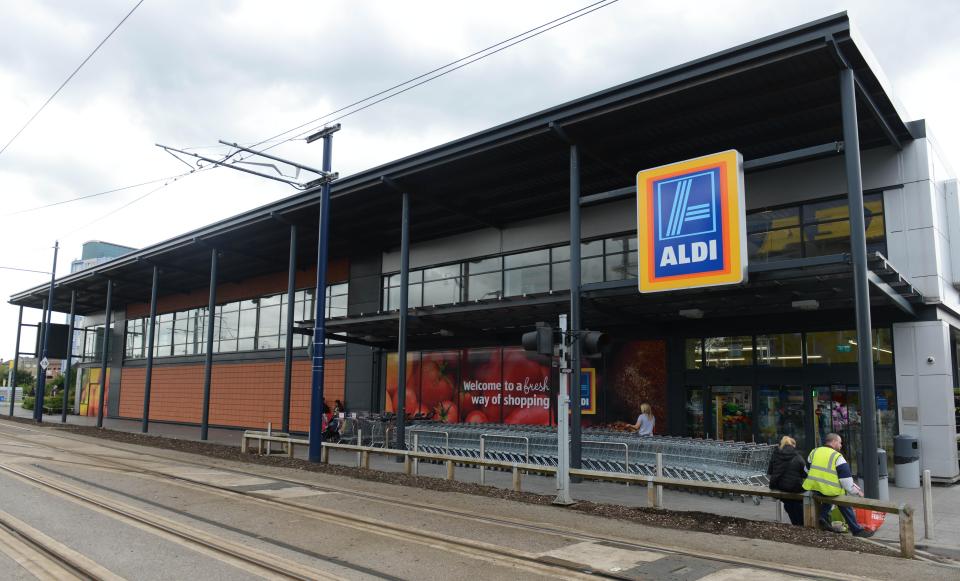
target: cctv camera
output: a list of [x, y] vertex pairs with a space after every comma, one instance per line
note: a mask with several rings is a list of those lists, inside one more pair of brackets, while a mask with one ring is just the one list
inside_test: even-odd
[[928, 364], [932, 364], [935, 362], [935, 358], [932, 356], [928, 356], [927, 358], [927, 362]]

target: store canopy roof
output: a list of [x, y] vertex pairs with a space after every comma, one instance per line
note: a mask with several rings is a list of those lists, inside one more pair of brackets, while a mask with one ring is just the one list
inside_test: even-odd
[[[331, 257], [348, 257], [354, 253], [385, 250], [399, 246], [401, 198], [394, 184], [411, 194], [411, 238], [414, 242], [564, 211], [568, 208], [569, 140], [578, 143], [583, 153], [581, 188], [585, 196], [631, 186], [636, 170], [731, 148], [739, 149], [748, 161], [842, 141], [839, 72], [846, 62], [856, 74], [861, 145], [864, 149], [902, 143], [916, 137], [886, 89], [883, 77], [841, 13], [584, 97], [342, 179], [333, 185], [331, 217]], [[211, 247], [222, 251], [220, 280], [233, 281], [286, 269], [289, 238], [288, 222], [299, 224], [300, 266], [315, 264], [319, 190], [310, 190], [129, 254], [99, 266], [59, 279], [54, 310], [68, 311], [70, 290], [78, 291], [79, 313], [102, 310], [107, 278], [115, 281], [115, 304], [149, 301], [151, 267], [159, 265], [164, 294], [207, 287]], [[39, 308], [46, 295], [45, 285], [13, 295], [11, 303]]]

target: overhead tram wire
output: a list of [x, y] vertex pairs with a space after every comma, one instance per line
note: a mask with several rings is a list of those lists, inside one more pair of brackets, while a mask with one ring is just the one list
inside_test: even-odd
[[[347, 117], [488, 57], [615, 3], [620, 0], [600, 0], [494, 44], [412, 78], [302, 124], [273, 136], [254, 143], [249, 147], [256, 147], [341, 112], [348, 111], [335, 119], [325, 122], [330, 123]], [[219, 165], [202, 167], [170, 178], [164, 178], [50, 204], [45, 206], [23, 210], [16, 213], [23, 213], [61, 204], [133, 188], [168, 179], [172, 180], [157, 188], [67, 233], [65, 238], [126, 208], [148, 197], [171, 183], [189, 175], [210, 169], [218, 169]], [[313, 128], [263, 148], [266, 151], [314, 132], [317, 128]], [[223, 161], [235, 156], [240, 160], [246, 159], [254, 155], [239, 156], [237, 151], [224, 156]], [[368, 104], [352, 110], [349, 109], [364, 103]], [[189, 147], [188, 149], [198, 149], [202, 147]], [[399, 92], [394, 90], [403, 87]], [[202, 146], [213, 148], [218, 146]]]
[[144, 0], [139, 0], [127, 14], [121, 20], [63, 82], [43, 104], [27, 121], [20, 129], [0, 150], [1, 156], [10, 146], [46, 107], [85, 65], [137, 9], [142, 4]]
[[[326, 114], [248, 146], [252, 148], [272, 141], [285, 135], [314, 124], [327, 118], [362, 104], [438, 72], [463, 62], [479, 55], [485, 55], [446, 72], [451, 72], [514, 45], [539, 35], [547, 31], [577, 19], [585, 15], [614, 3], [620, 0], [600, 0], [491, 45], [402, 82], [332, 111]], [[439, 77], [448, 73], [443, 73], [391, 95], [398, 95], [412, 88]], [[311, 129], [290, 139], [284, 140], [272, 147], [289, 141], [316, 130]], [[497, 50], [492, 50], [508, 43], [512, 43]], [[186, 148], [184, 149], [198, 149], [202, 147]], [[379, 99], [377, 103], [381, 102], [387, 99]], [[336, 120], [342, 119], [345, 115]]]
[[193, 172], [185, 172], [185, 173], [159, 178], [140, 183], [116, 188], [100, 192], [75, 197], [25, 209], [14, 211], [6, 215], [13, 216], [40, 210], [79, 201], [132, 189], [165, 181], [182, 177]]

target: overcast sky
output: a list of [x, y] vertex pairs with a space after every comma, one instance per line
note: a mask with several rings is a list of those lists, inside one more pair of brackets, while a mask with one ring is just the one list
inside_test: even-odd
[[[187, 168], [156, 147], [155, 142], [183, 147], [214, 146], [219, 138], [252, 144], [402, 81], [589, 4], [590, 0], [499, 1], [251, 1], [147, 0], [0, 158], [0, 190], [3, 196], [0, 266], [49, 271], [54, 239], [62, 242], [58, 271], [65, 274], [86, 240], [99, 239], [139, 248], [296, 192], [287, 186], [224, 169], [189, 176], [131, 205], [155, 186], [134, 189], [40, 211], [10, 215], [43, 204], [177, 174]], [[960, 118], [955, 101], [960, 91], [960, 3], [955, 0], [895, 1], [621, 1], [346, 119], [336, 139], [334, 166], [344, 176], [544, 108], [845, 9], [881, 64], [910, 119], [924, 118], [953, 166], [960, 164]], [[67, 76], [134, 5], [135, 0], [0, 0], [0, 147], [7, 142]], [[18, 308], [5, 303], [10, 294], [44, 282], [46, 276], [0, 269], [0, 358], [12, 358]], [[294, 140], [273, 152], [319, 166], [321, 147]], [[39, 321], [39, 312], [28, 311], [26, 321]]]

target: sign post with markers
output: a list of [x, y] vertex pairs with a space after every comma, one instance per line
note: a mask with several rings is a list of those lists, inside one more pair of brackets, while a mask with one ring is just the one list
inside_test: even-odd
[[644, 293], [724, 285], [742, 284], [747, 281], [747, 254], [742, 156], [735, 149], [641, 171], [637, 174], [638, 210], [639, 290]]

